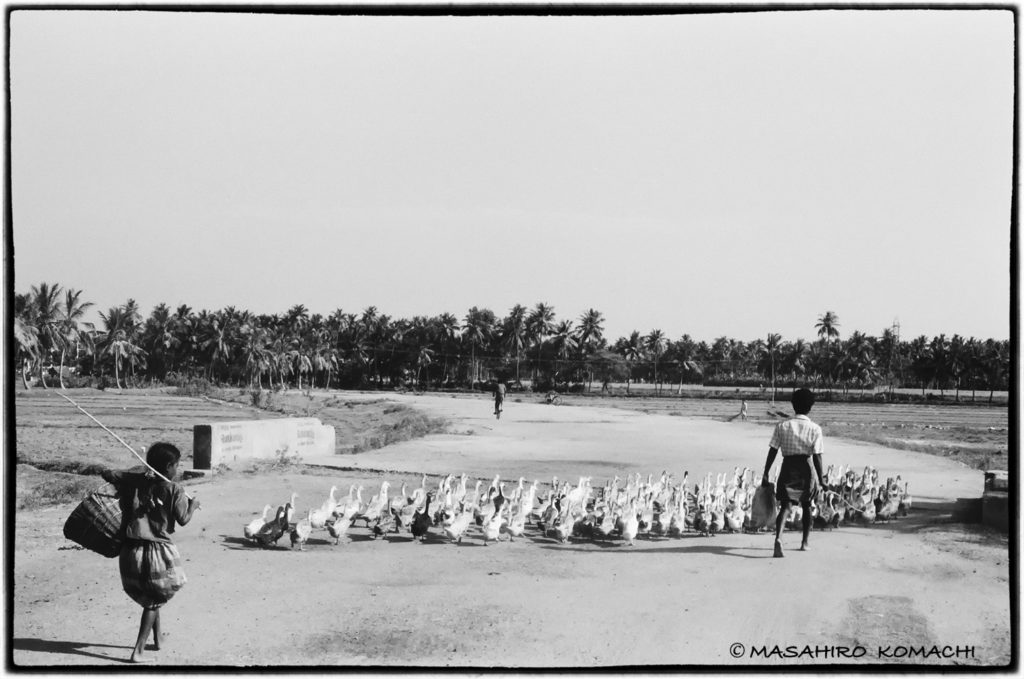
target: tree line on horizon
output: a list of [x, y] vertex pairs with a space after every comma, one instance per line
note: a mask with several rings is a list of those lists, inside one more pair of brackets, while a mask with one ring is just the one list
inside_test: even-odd
[[604, 334], [604, 315], [591, 307], [575, 320], [556, 317], [554, 307], [539, 301], [531, 309], [516, 303], [503, 318], [486, 308], [471, 307], [461, 320], [451, 313], [395, 319], [371, 306], [356, 314], [338, 309], [326, 317], [297, 304], [282, 314], [256, 314], [230, 306], [216, 312], [158, 304], [145, 318], [133, 298], [99, 313], [100, 325], [83, 320], [94, 304], [83, 299], [83, 291], [45, 282], [14, 298], [14, 338], [23, 386], [28, 389], [30, 373], [47, 389], [47, 374], [61, 386], [105, 386], [111, 377], [116, 387], [154, 383], [174, 384], [202, 378], [214, 384], [268, 388], [388, 388], [400, 386], [428, 389], [475, 388], [495, 378], [517, 385], [528, 379], [535, 390], [579, 390], [614, 382], [654, 384], [656, 391], [685, 385], [796, 387], [851, 390], [912, 388], [962, 391], [995, 391], [1008, 389], [1010, 340], [965, 338], [957, 334], [902, 340], [892, 327], [875, 337], [856, 330], [843, 339], [837, 314], [827, 311], [814, 322], [815, 340], [785, 340], [777, 332], [746, 342], [723, 336], [710, 343], [684, 335], [673, 341], [658, 328], [609, 341]]

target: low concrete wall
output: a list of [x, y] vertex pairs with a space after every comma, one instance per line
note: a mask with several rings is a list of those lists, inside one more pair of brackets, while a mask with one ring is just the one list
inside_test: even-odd
[[982, 520], [983, 524], [1000, 531], [1005, 532], [1009, 532], [1009, 500], [1008, 493], [1004, 491], [987, 491], [983, 494], [982, 501]]
[[209, 470], [218, 465], [253, 459], [274, 459], [283, 454], [290, 457], [296, 454], [301, 456], [328, 455], [334, 454], [336, 440], [334, 427], [322, 424], [318, 418], [282, 418], [278, 419], [226, 422], [195, 425], [193, 429], [193, 465], [195, 469]]

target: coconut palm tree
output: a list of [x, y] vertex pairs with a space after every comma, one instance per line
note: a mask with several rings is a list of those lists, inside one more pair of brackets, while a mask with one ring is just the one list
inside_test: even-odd
[[779, 368], [782, 374], [791, 376], [795, 380], [799, 380], [806, 374], [807, 368], [807, 362], [808, 346], [802, 339], [798, 339], [791, 342], [786, 342], [780, 348], [780, 363]]
[[45, 282], [31, 288], [31, 304], [33, 308], [33, 324], [36, 329], [41, 358], [38, 362], [38, 372], [41, 385], [44, 389], [48, 388], [45, 380], [44, 365], [49, 362], [51, 355], [54, 350], [62, 347], [64, 343], [64, 336], [60, 306], [61, 288], [59, 284], [50, 285]]
[[776, 389], [776, 366], [782, 338], [781, 334], [775, 333], [768, 333], [764, 347], [764, 353], [769, 369], [769, 375], [772, 392], [772, 403], [774, 403], [777, 396]]
[[[122, 388], [120, 379], [122, 364], [134, 354], [132, 345], [125, 327], [129, 325], [124, 307], [119, 306], [110, 308], [106, 313], [100, 311], [99, 315], [104, 327], [100, 334], [100, 339], [97, 343], [97, 348], [101, 355], [112, 359], [114, 369], [115, 385], [118, 389]], [[127, 389], [127, 379], [125, 386]]]
[[520, 359], [526, 344], [528, 335], [526, 323], [526, 309], [522, 305], [516, 304], [510, 311], [508, 316], [503, 321], [501, 325], [501, 342], [504, 349], [515, 357], [515, 367], [516, 383], [520, 384]]
[[983, 353], [983, 344], [977, 339], [972, 337], [967, 340], [965, 348], [966, 360], [966, 373], [970, 382], [972, 394], [971, 402], [975, 402], [978, 378], [983, 374], [984, 365], [982, 359]]
[[433, 356], [435, 351], [424, 345], [419, 347], [416, 360], [417, 371], [416, 381], [417, 387], [421, 382], [421, 372], [424, 367], [428, 367], [433, 361]]
[[627, 377], [627, 394], [630, 394], [630, 387], [632, 372], [636, 362], [639, 361], [643, 354], [643, 341], [638, 331], [633, 330], [628, 339], [624, 338], [620, 338], [616, 344], [616, 351], [623, 356], [626, 361], [628, 366]]
[[664, 351], [666, 339], [664, 333], [659, 329], [653, 329], [644, 339], [644, 348], [653, 355], [654, 379], [656, 393], [660, 393], [660, 385], [658, 375], [658, 361], [661, 354]]
[[[598, 311], [592, 308], [582, 314], [579, 320], [579, 325], [577, 329], [577, 346], [579, 354], [579, 365], [581, 369], [585, 369], [587, 356], [604, 347], [603, 332], [604, 316]], [[592, 385], [593, 377], [593, 372], [587, 366], [588, 383]]]
[[221, 312], [209, 316], [207, 322], [201, 329], [200, 347], [208, 357], [207, 378], [213, 382], [215, 369], [218, 363], [227, 364], [231, 356], [230, 325]]
[[861, 384], [861, 397], [862, 399], [865, 386], [868, 382], [873, 382], [877, 376], [876, 361], [874, 354], [874, 342], [872, 338], [859, 331], [854, 331], [846, 342], [844, 349], [844, 360], [848, 369], [848, 375]]
[[986, 377], [990, 391], [989, 401], [991, 405], [994, 395], [994, 391], [1002, 386], [1003, 381], [1009, 373], [1009, 341], [997, 341], [993, 339], [989, 339], [984, 342], [982, 353], [982, 360]]
[[[550, 338], [550, 344], [557, 359], [564, 362], [575, 352], [578, 346], [576, 338], [577, 334], [571, 320], [563, 320], [556, 325]], [[556, 362], [554, 373], [551, 380], [556, 382], [559, 371], [559, 364]]]
[[444, 359], [441, 380], [442, 386], [448, 382], [448, 371], [449, 357], [454, 356], [459, 359], [458, 343], [461, 338], [458, 320], [453, 314], [445, 312], [436, 317], [432, 321], [435, 339]]
[[948, 351], [948, 362], [950, 375], [954, 381], [955, 393], [955, 401], [959, 403], [960, 399], [961, 380], [968, 370], [969, 358], [967, 345], [963, 337], [958, 334], [954, 334], [950, 340]]
[[666, 358], [670, 357], [677, 367], [679, 380], [677, 391], [677, 395], [681, 395], [684, 381], [689, 377], [703, 376], [703, 368], [697, 359], [699, 347], [689, 334], [684, 334], [678, 341], [669, 343], [665, 354]]
[[919, 381], [922, 389], [922, 397], [925, 395], [927, 386], [929, 382], [934, 376], [934, 368], [928, 340], [926, 336], [921, 335], [910, 342], [908, 349], [910, 360], [910, 370]]
[[931, 357], [932, 377], [940, 391], [940, 398], [944, 396], [944, 388], [946, 387], [952, 371], [952, 367], [949, 341], [944, 334], [940, 334], [932, 339], [929, 345], [929, 352]]
[[134, 381], [136, 367], [144, 364], [144, 358], [145, 354], [140, 345], [139, 339], [143, 320], [138, 304], [134, 299], [129, 298], [122, 307], [122, 314], [123, 318], [122, 327], [126, 335], [128, 352], [126, 357], [127, 361], [128, 372], [125, 377], [125, 385], [127, 389], [129, 377]]
[[142, 334], [141, 345], [147, 352], [151, 359], [150, 369], [155, 371], [155, 376], [161, 380], [165, 379], [169, 368], [173, 361], [174, 349], [178, 346], [179, 340], [175, 332], [175, 319], [166, 303], [159, 303], [153, 310], [146, 320]]
[[62, 336], [59, 378], [61, 390], [66, 389], [63, 378], [64, 359], [68, 346], [75, 345], [75, 361], [77, 365], [79, 346], [88, 335], [82, 331], [93, 329], [93, 324], [83, 321], [86, 311], [93, 306], [93, 302], [85, 302], [81, 300], [82, 291], [68, 288], [65, 292], [62, 306], [59, 311], [60, 317], [60, 327]]
[[39, 350], [38, 331], [23, 315], [16, 315], [14, 319], [14, 339], [16, 344], [19, 363], [21, 367], [20, 371], [24, 389], [28, 390], [30, 387], [27, 376], [31, 368], [32, 362], [38, 360]]
[[477, 350], [483, 347], [490, 339], [494, 325], [494, 313], [487, 309], [479, 309], [475, 306], [469, 309], [464, 319], [462, 330], [462, 338], [464, 342], [468, 342], [471, 348], [471, 387], [479, 380], [479, 371], [476, 358]]
[[555, 309], [543, 302], [538, 302], [530, 313], [526, 320], [527, 334], [533, 349], [535, 360], [533, 365], [532, 382], [537, 382], [537, 369], [542, 353], [542, 348], [544, 343], [554, 330], [555, 325]]
[[818, 336], [824, 342], [830, 342], [839, 338], [839, 329], [838, 317], [833, 311], [827, 311], [824, 315], [820, 316], [815, 326]]

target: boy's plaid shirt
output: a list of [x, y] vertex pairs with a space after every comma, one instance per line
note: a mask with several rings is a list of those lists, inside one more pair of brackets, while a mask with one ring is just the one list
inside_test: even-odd
[[821, 454], [823, 450], [823, 434], [820, 426], [813, 422], [805, 415], [798, 415], [778, 424], [775, 429], [769, 446], [778, 449], [783, 456]]

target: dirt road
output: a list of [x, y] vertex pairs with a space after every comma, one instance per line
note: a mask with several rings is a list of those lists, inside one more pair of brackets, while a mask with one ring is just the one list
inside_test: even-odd
[[[1005, 537], [947, 521], [956, 499], [980, 496], [983, 473], [932, 456], [836, 440], [826, 441], [826, 463], [876, 466], [883, 477], [898, 474], [909, 481], [915, 508], [911, 516], [890, 523], [813, 534], [811, 552], [797, 553], [798, 535], [786, 534], [787, 558], [771, 559], [771, 538], [766, 533], [637, 540], [635, 547], [577, 539], [563, 545], [534, 531], [523, 539], [485, 546], [475, 527], [459, 546], [438, 537], [419, 545], [404, 535], [373, 540], [363, 527], [336, 547], [324, 532], [316, 533], [303, 551], [253, 549], [242, 540], [242, 527], [266, 503], [281, 504], [295, 491], [300, 514], [323, 501], [330, 487], [361, 483], [372, 493], [383, 479], [419, 485], [421, 474], [466, 473], [472, 478], [576, 479], [591, 474], [597, 483], [616, 475], [690, 471], [690, 478], [763, 465], [770, 429], [756, 424], [639, 413], [610, 408], [568, 407], [508, 401], [501, 421], [494, 420], [488, 399], [395, 395], [390, 398], [450, 419], [452, 432], [365, 453], [307, 460], [320, 474], [230, 475], [191, 485], [205, 506], [176, 537], [190, 581], [162, 613], [168, 638], [159, 663], [174, 666], [331, 666], [556, 668], [663, 665], [777, 665], [889, 663], [999, 665], [1010, 658], [1010, 605], [1008, 553]], [[13, 651], [15, 665], [115, 666], [124, 663], [137, 631], [139, 610], [121, 590], [115, 561], [76, 549], [60, 535], [71, 505], [16, 513]], [[860, 658], [836, 658], [837, 648], [864, 649]], [[798, 658], [781, 657], [789, 646], [813, 651]]]

